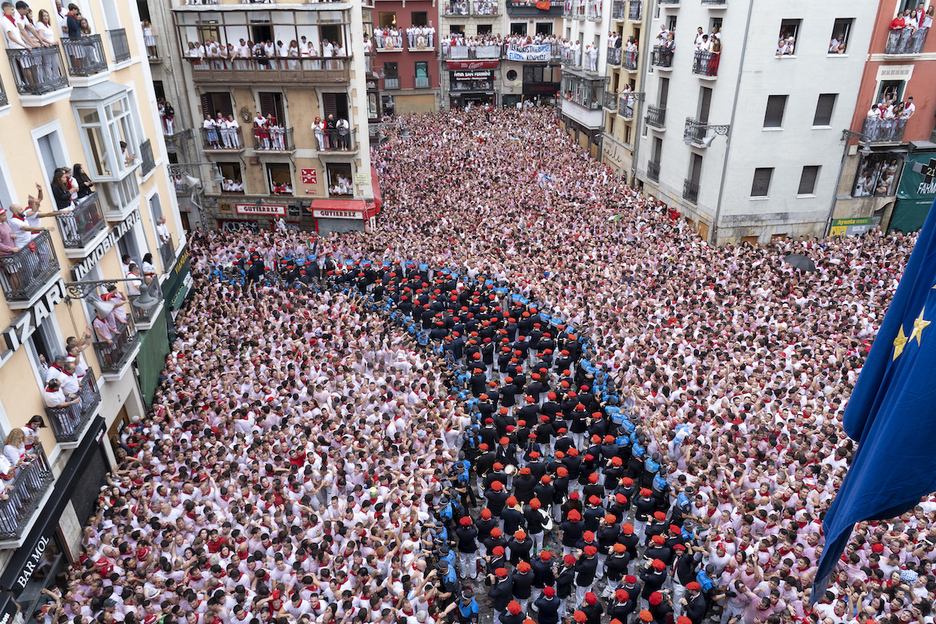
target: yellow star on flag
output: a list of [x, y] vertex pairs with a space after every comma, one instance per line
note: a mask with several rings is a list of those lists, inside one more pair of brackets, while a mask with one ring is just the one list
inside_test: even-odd
[[898, 335], [895, 339], [893, 343], [895, 349], [893, 357], [893, 360], [896, 360], [901, 354], [908, 340], [905, 334], [904, 334], [902, 325], [901, 324]]
[[913, 321], [913, 330], [908, 340], [911, 341], [916, 338], [918, 342], [918, 346], [921, 346], [922, 331], [932, 322], [923, 320], [923, 316], [925, 311], [925, 306], [918, 317]]

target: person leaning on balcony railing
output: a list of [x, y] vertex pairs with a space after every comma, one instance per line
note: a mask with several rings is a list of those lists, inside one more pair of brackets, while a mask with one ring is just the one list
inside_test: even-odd
[[[20, 250], [15, 244], [15, 239], [11, 228], [8, 222], [9, 215], [7, 209], [0, 207], [0, 258], [12, 256]], [[9, 266], [5, 266], [6, 272], [15, 272], [15, 267]]]
[[[60, 408], [78, 404], [81, 400], [76, 397], [68, 397], [65, 392], [59, 379], [53, 378], [47, 382], [43, 393], [43, 397], [45, 405], [50, 408]], [[10, 456], [6, 454], [6, 449], [4, 449], [4, 454], [10, 460]]]
[[39, 434], [41, 429], [47, 427], [41, 415], [34, 415], [22, 429], [26, 438], [25, 448], [28, 454], [33, 450], [35, 443], [39, 441]]
[[[83, 352], [91, 346], [93, 333], [91, 328], [87, 327], [82, 335], [80, 339], [73, 336], [66, 338], [66, 361], [76, 363], [76, 373], [80, 380], [84, 377], [88, 369], [87, 361], [84, 357]], [[130, 291], [128, 282], [128, 293]]]
[[171, 236], [167, 226], [166, 225], [166, 218], [163, 216], [157, 219], [156, 229], [160, 244], [161, 245], [165, 244], [171, 240]]
[[55, 231], [54, 227], [50, 228], [31, 226], [26, 217], [25, 211], [21, 205], [17, 204], [11, 204], [9, 208], [10, 212], [12, 213], [8, 222], [13, 232], [16, 242], [16, 246], [21, 248], [29, 246], [34, 236], [38, 236], [42, 231]]
[[[37, 40], [32, 39], [21, 25], [14, 4], [10, 2], [3, 2], [0, 6], [3, 13], [0, 23], [4, 34], [5, 43], [8, 50], [26, 50], [42, 47]], [[20, 78], [24, 84], [31, 85], [37, 83], [35, 65], [31, 58], [24, 56], [17, 59], [16, 63], [19, 70]]]
[[[127, 323], [127, 314], [122, 305], [129, 300], [117, 288], [116, 284], [109, 284], [107, 287], [107, 292], [100, 296], [102, 301], [113, 303], [116, 305], [112, 313], [115, 322], [111, 324], [112, 328], [116, 330], [115, 333], [119, 333]], [[65, 386], [64, 380], [62, 385]]]

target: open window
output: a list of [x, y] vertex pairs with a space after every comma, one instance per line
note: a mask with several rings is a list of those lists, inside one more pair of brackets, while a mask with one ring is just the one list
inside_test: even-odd
[[781, 22], [778, 38], [777, 51], [777, 57], [794, 56], [796, 52], [797, 39], [799, 34], [802, 20], [798, 19], [784, 19]]
[[326, 167], [328, 182], [328, 191], [329, 197], [352, 197], [354, 191], [353, 187], [351, 165], [348, 163], [328, 163]]
[[289, 164], [269, 163], [266, 165], [267, 173], [267, 177], [270, 193], [276, 195], [284, 195], [293, 196], [293, 186], [292, 181], [291, 168]]
[[217, 168], [221, 178], [220, 187], [222, 192], [226, 194], [244, 194], [245, 190], [241, 170], [241, 162], [217, 162]]
[[844, 18], [835, 20], [831, 36], [830, 44], [828, 54], [845, 54], [846, 52], [853, 21], [855, 21], [851, 18]]
[[114, 181], [121, 180], [134, 170], [142, 161], [140, 150], [141, 138], [139, 134], [140, 122], [133, 118], [138, 115], [138, 109], [133, 106], [128, 92], [124, 91], [108, 98], [89, 101], [78, 101], [73, 103], [81, 133], [82, 143], [90, 174], [97, 181]]

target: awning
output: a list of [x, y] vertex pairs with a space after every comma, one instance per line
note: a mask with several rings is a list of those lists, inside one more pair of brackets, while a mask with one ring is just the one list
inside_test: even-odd
[[366, 210], [366, 204], [364, 200], [328, 199], [324, 199], [320, 198], [311, 200], [311, 208], [314, 210], [352, 210], [362, 212]]
[[[49, 537], [55, 529], [66, 505], [71, 499], [74, 488], [80, 487], [76, 477], [82, 476], [93, 452], [99, 443], [98, 436], [103, 433], [104, 419], [98, 415], [91, 424], [80, 445], [73, 453], [54, 486], [52, 494], [44, 508], [36, 511], [37, 520], [22, 547], [16, 550], [0, 577], [0, 586], [9, 589], [14, 599], [18, 598], [25, 588], [49, 542]], [[80, 483], [81, 487], [99, 488], [100, 483]]]
[[488, 69], [497, 69], [499, 62], [498, 60], [468, 60], [464, 61], [446, 61], [447, 70], [465, 70]]

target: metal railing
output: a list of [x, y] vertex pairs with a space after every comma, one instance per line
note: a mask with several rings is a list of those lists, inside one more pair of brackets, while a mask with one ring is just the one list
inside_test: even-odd
[[107, 228], [97, 193], [93, 193], [75, 201], [75, 209], [70, 213], [57, 212], [55, 216], [65, 249], [81, 248], [87, 245], [102, 231]]
[[131, 58], [131, 54], [125, 28], [121, 28], [107, 31], [110, 38], [111, 45], [115, 63], [119, 63], [127, 60]]
[[103, 374], [114, 374], [119, 373], [123, 366], [129, 361], [138, 342], [138, 334], [135, 327], [130, 323], [126, 323], [112, 339], [110, 343], [100, 340], [96, 335], [93, 345]]
[[140, 144], [140, 154], [142, 162], [141, 167], [141, 172], [143, 176], [145, 176], [156, 167], [152, 149], [152, 145], [150, 139], [146, 139], [143, 143]]
[[685, 142], [699, 145], [703, 145], [703, 141], [707, 133], [708, 129], [707, 123], [702, 122], [691, 118], [687, 118], [684, 130], [684, 135], [683, 139]]
[[631, 21], [642, 21], [642, 0], [630, 0], [629, 5], [629, 12], [628, 19]]
[[647, 112], [646, 121], [647, 125], [658, 128], [664, 128], [665, 124], [666, 108], [649, 105], [647, 107]]
[[82, 431], [101, 401], [101, 398], [92, 369], [88, 369], [81, 381], [75, 397], [67, 397], [69, 401], [77, 398], [79, 402], [67, 406], [45, 407], [46, 414], [51, 424], [57, 442], [73, 442], [77, 441]]
[[171, 237], [160, 245], [159, 250], [162, 261], [163, 273], [168, 273], [172, 268], [175, 257], [175, 248], [171, 236]]
[[473, 16], [496, 16], [498, 13], [498, 4], [496, 1], [488, 0], [473, 0], [471, 3], [471, 12]]
[[296, 148], [293, 137], [293, 128], [284, 128], [280, 127], [266, 128], [255, 127], [253, 130], [255, 151], [294, 151]]
[[878, 142], [895, 143], [902, 142], [907, 120], [905, 119], [889, 119], [867, 118], [863, 121], [862, 133], [868, 137], [870, 142]]
[[701, 0], [702, 5], [707, 5], [722, 6], [727, 5], [727, 0]]
[[665, 6], [674, 6], [678, 7], [679, 3], [680, 5], [680, 0], [658, 0], [658, 4]]
[[2, 81], [0, 81], [0, 106], [4, 106], [8, 104], [8, 98], [4, 87]]
[[633, 94], [621, 94], [618, 101], [618, 115], [624, 119], [632, 119], [634, 115], [634, 103], [637, 101]]
[[0, 257], [0, 284], [7, 301], [27, 301], [60, 272], [60, 266], [48, 231], [44, 231], [34, 236], [29, 244], [11, 255]]
[[595, 0], [588, 0], [586, 11], [586, 18], [590, 20], [600, 20], [602, 16], [601, 15], [601, 5], [599, 1]]
[[147, 59], [152, 62], [157, 62], [161, 60], [159, 53], [158, 42], [158, 35], [144, 35], [144, 41], [147, 52]]
[[667, 68], [671, 68], [673, 59], [674, 52], [673, 48], [658, 46], [653, 47], [652, 65], [656, 67]]
[[572, 68], [581, 68], [582, 64], [582, 50], [580, 49], [568, 48], [570, 49], [563, 48], [561, 55], [561, 65]]
[[698, 202], [699, 184], [689, 179], [685, 179], [683, 189], [683, 199], [695, 205]]
[[429, 88], [431, 84], [431, 76], [423, 76], [415, 75], [414, 78], [414, 88]]
[[618, 47], [607, 47], [607, 64], [614, 66], [620, 65], [622, 56], [622, 48]]
[[627, 17], [627, 4], [626, 0], [614, 0], [612, 4], [612, 19], [617, 20], [625, 20]]
[[210, 150], [244, 150], [244, 144], [241, 126], [234, 128], [202, 128], [203, 149]]
[[443, 58], [452, 59], [499, 59], [502, 54], [502, 47], [499, 45], [458, 45], [456, 46], [443, 46], [442, 53]]
[[624, 70], [631, 71], [637, 71], [638, 51], [625, 51], [622, 56], [622, 66]]
[[608, 109], [612, 111], [616, 111], [617, 109], [618, 94], [613, 92], [608, 91], [604, 93], [603, 104], [604, 108]]
[[49, 47], [26, 49], [7, 49], [7, 54], [12, 68], [18, 94], [26, 95], [41, 95], [65, 88], [69, 86], [59, 45]]
[[69, 61], [68, 70], [70, 76], [90, 76], [106, 70], [108, 66], [104, 51], [102, 38], [99, 34], [78, 38], [61, 38], [61, 44]]
[[41, 443], [36, 441], [28, 452], [26, 462], [15, 468], [15, 474], [10, 481], [5, 482], [6, 498], [0, 501], [0, 539], [15, 539], [21, 536], [22, 532], [40, 503], [46, 490], [52, 485], [54, 478], [47, 458]]
[[232, 61], [214, 58], [202, 59], [190, 57], [185, 57], [191, 64], [193, 82], [250, 86], [268, 84], [303, 84], [307, 85], [328, 84], [346, 84], [350, 79], [350, 57], [307, 57], [299, 59], [278, 57], [274, 58], [254, 58], [236, 59]]
[[347, 134], [342, 135], [337, 128], [327, 130], [323, 137], [327, 142], [327, 147], [320, 145], [319, 153], [320, 157], [332, 152], [353, 151], [357, 149], [355, 133], [352, 127], [348, 127]]
[[694, 54], [692, 70], [692, 74], [711, 77], [717, 76], [718, 66], [719, 66], [720, 54], [716, 54], [705, 50], [697, 50]]
[[902, 54], [918, 54], [922, 52], [928, 32], [929, 28], [905, 28], [898, 30], [890, 30], [888, 36], [885, 48], [885, 54], [901, 55]]
[[399, 76], [384, 76], [384, 88], [387, 90], [395, 90], [400, 89], [400, 80]]
[[660, 162], [649, 161], [647, 167], [647, 176], [650, 180], [655, 182], [659, 182]]

